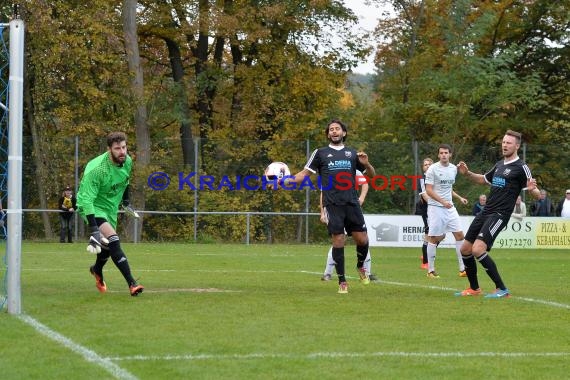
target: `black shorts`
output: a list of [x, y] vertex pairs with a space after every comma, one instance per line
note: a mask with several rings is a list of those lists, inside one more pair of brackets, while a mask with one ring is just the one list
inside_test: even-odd
[[328, 216], [328, 222], [327, 226], [329, 234], [335, 235], [336, 234], [343, 234], [345, 233], [350, 236], [354, 232], [365, 232], [367, 229], [362, 211], [360, 205], [349, 204], [340, 206], [331, 204], [325, 207], [325, 211]]
[[427, 219], [427, 214], [421, 214], [424, 225], [424, 229], [423, 230], [425, 235], [427, 235], [429, 232], [429, 225]]
[[486, 243], [488, 252], [490, 251], [495, 240], [498, 235], [507, 224], [510, 217], [497, 214], [486, 215], [484, 216], [480, 213], [474, 218], [464, 238], [471, 243], [474, 243], [476, 239], [481, 240]]

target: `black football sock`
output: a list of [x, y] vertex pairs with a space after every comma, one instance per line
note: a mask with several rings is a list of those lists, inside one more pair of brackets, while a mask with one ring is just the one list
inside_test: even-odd
[[488, 275], [495, 284], [496, 288], [504, 290], [507, 289], [503, 282], [497, 268], [495, 263], [487, 252], [477, 259], [485, 269]]
[[93, 267], [94, 272], [101, 276], [102, 278], [102, 274], [103, 268], [110, 256], [110, 254], [108, 250], [101, 250], [101, 252], [97, 254], [96, 259], [96, 261]]
[[339, 283], [344, 282], [346, 282], [345, 275], [344, 249], [344, 247], [338, 248], [333, 247], [332, 250], [332, 254], [333, 260], [336, 262], [335, 267], [338, 277], [338, 279]]
[[427, 245], [428, 245], [427, 241], [424, 241], [422, 247], [422, 262], [423, 264], [427, 264], [428, 263], [427, 252]]
[[369, 248], [369, 244], [367, 243], [364, 245], [357, 245], [356, 249], [357, 253], [357, 267], [358, 269], [362, 268], [367, 255], [368, 255]]
[[122, 250], [120, 244], [118, 235], [113, 235], [108, 238], [109, 242], [109, 247], [110, 255], [113, 261], [125, 279], [128, 285], [132, 285], [137, 284], [135, 280], [132, 276], [127, 258]]
[[476, 261], [473, 255], [465, 256], [462, 257], [464, 265], [465, 265], [465, 269], [470, 286], [471, 289], [476, 290], [479, 288], [477, 273], [477, 266]]

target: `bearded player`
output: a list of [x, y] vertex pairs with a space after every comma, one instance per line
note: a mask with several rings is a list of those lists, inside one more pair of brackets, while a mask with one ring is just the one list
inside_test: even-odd
[[129, 182], [132, 166], [132, 159], [127, 153], [126, 135], [122, 132], [112, 132], [107, 137], [107, 151], [91, 160], [87, 165], [82, 178], [77, 196], [77, 205], [79, 214], [88, 223], [90, 235], [88, 251], [97, 254], [95, 264], [90, 267], [90, 273], [95, 277], [97, 289], [103, 294], [108, 290], [103, 278], [103, 268], [110, 257], [127, 282], [131, 296], [136, 296], [144, 291], [144, 287], [138, 284], [132, 275], [128, 261], [121, 247], [119, 237], [116, 231], [118, 210], [121, 204], [127, 208], [129, 204]]

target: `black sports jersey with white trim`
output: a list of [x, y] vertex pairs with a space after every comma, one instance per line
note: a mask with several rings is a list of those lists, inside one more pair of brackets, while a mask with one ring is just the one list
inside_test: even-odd
[[427, 193], [425, 183], [425, 173], [422, 177], [417, 179], [417, 189], [419, 197], [417, 204], [416, 202], [416, 207], [415, 214], [418, 215], [425, 215], [427, 218], [427, 206], [428, 206], [427, 202], [423, 200], [422, 194], [423, 194]]
[[336, 149], [330, 146], [315, 149], [304, 168], [310, 171], [319, 174], [323, 195], [323, 207], [332, 204], [338, 205], [353, 204], [359, 205], [355, 182], [356, 170], [365, 171], [365, 166], [358, 160], [357, 151], [344, 146], [340, 149]]
[[491, 186], [490, 194], [487, 198], [487, 202], [483, 210], [482, 215], [488, 215], [498, 213], [505, 216], [510, 216], [513, 212], [517, 197], [520, 195], [522, 189], [526, 187], [528, 180], [532, 178], [531, 172], [528, 166], [519, 157], [509, 162], [502, 160], [496, 163], [492, 169], [484, 175], [485, 179]]

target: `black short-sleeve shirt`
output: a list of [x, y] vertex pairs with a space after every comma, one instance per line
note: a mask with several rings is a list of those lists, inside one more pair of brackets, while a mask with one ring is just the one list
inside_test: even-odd
[[421, 215], [427, 217], [427, 210], [428, 206], [427, 202], [423, 200], [422, 194], [426, 193], [425, 179], [425, 175], [417, 179], [417, 189], [419, 197], [419, 198], [416, 204], [415, 214], [417, 215]]
[[308, 170], [319, 175], [319, 184], [323, 193], [323, 207], [332, 204], [339, 205], [354, 204], [359, 205], [358, 199], [356, 175], [356, 169], [365, 172], [365, 166], [361, 164], [358, 158], [356, 150], [345, 147], [338, 149], [328, 146], [314, 150], [305, 167]]
[[483, 216], [498, 213], [502, 215], [509, 216], [512, 214], [516, 201], [522, 190], [527, 185], [527, 181], [532, 177], [530, 169], [520, 158], [517, 158], [509, 162], [502, 160], [496, 163], [494, 167], [484, 175], [487, 182], [492, 186], [485, 206], [482, 213]]

